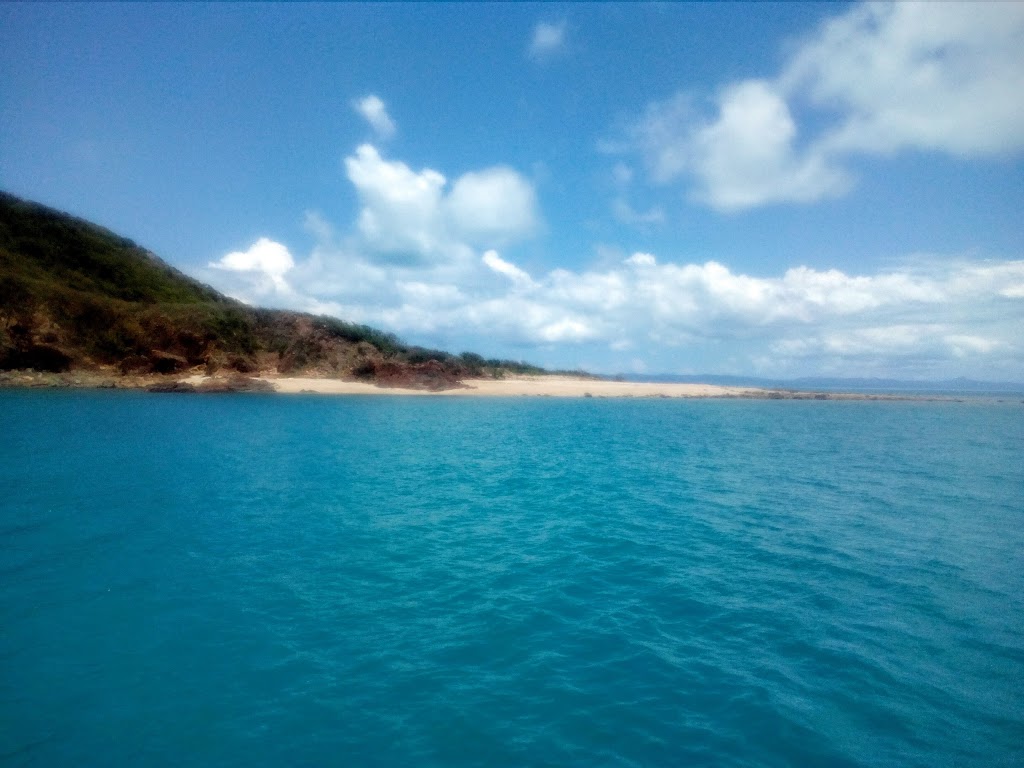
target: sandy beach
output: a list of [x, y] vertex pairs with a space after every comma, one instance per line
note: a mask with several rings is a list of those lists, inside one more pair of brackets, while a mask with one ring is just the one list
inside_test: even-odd
[[565, 376], [518, 376], [501, 379], [467, 379], [463, 388], [434, 392], [403, 388], [381, 387], [368, 383], [319, 378], [268, 378], [278, 392], [291, 394], [298, 393], [386, 395], [415, 395], [435, 397], [601, 397], [627, 398], [631, 397], [694, 398], [721, 397], [767, 397], [770, 391], [751, 388], [682, 383], [644, 383], [589, 379]]
[[401, 387], [379, 386], [373, 383], [322, 377], [289, 377], [266, 371], [257, 376], [208, 376], [197, 372], [181, 377], [162, 375], [122, 376], [110, 370], [69, 372], [57, 374], [28, 371], [0, 372], [0, 388], [69, 388], [145, 390], [155, 392], [223, 393], [228, 392], [271, 392], [295, 394], [449, 397], [662, 398], [688, 399], [705, 398], [779, 399], [794, 400], [949, 400], [954, 398], [942, 395], [815, 391], [732, 386], [692, 383], [629, 382], [556, 375], [520, 375], [497, 379], [466, 379], [461, 387], [437, 391]]

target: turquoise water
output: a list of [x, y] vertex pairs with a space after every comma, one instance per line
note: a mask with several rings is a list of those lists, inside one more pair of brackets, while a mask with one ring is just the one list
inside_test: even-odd
[[119, 393], [0, 392], [0, 759], [4, 765], [827, 766], [1007, 766], [1024, 764], [1024, 407], [1019, 402], [945, 403], [439, 399], [240, 395], [197, 397]]

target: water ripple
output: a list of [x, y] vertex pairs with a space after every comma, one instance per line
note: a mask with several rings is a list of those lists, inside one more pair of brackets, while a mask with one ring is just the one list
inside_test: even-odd
[[1018, 409], [988, 405], [853, 403], [428, 401], [396, 398], [283, 398], [165, 399], [113, 394], [1, 393], [0, 428], [13, 437], [0, 461], [2, 555], [0, 760], [13, 766], [64, 763], [465, 765], [984, 766], [1022, 763], [1024, 671], [1024, 468], [1024, 419]]

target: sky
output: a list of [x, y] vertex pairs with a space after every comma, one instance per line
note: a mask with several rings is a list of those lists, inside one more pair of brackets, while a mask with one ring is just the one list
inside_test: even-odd
[[409, 343], [603, 373], [729, 374], [781, 378], [815, 375], [1024, 380], [1024, 3], [324, 4], [120, 4], [0, 3], [0, 189], [89, 219], [133, 239], [183, 271], [247, 303], [327, 314], [393, 331]]

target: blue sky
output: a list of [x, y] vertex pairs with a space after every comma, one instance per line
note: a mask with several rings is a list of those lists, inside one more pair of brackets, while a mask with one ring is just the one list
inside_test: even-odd
[[181, 269], [249, 303], [326, 313], [392, 330], [410, 342], [596, 371], [1024, 379], [1024, 4], [418, 4], [31, 4], [0, 3], [0, 187], [101, 223], [138, 241]]

